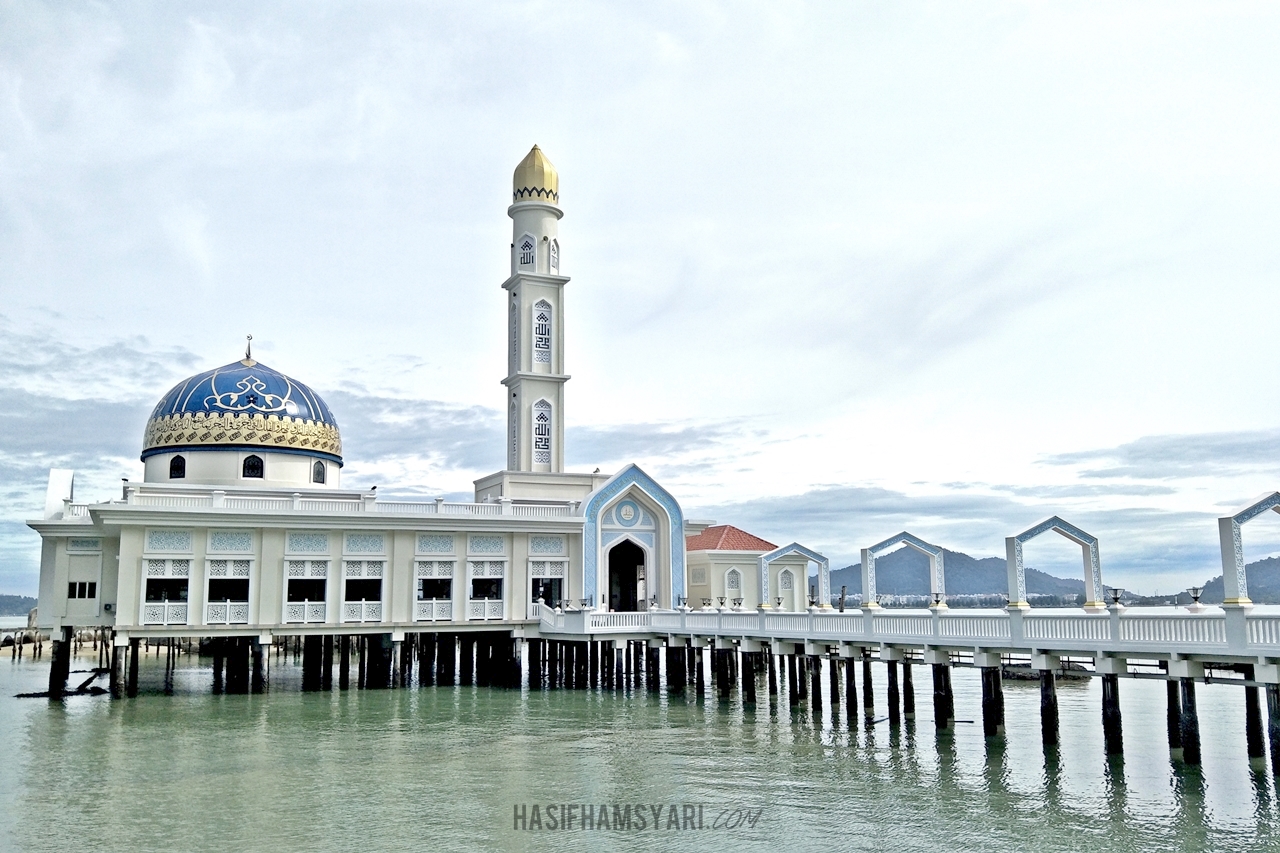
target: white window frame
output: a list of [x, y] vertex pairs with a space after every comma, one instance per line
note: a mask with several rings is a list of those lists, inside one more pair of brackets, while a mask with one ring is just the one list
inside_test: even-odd
[[[193, 560], [189, 557], [179, 557], [144, 554], [141, 559], [140, 574], [142, 581], [139, 585], [139, 625], [186, 625], [190, 623], [191, 583], [191, 573]], [[180, 602], [147, 602], [146, 597], [147, 581], [152, 578], [169, 579], [183, 579], [187, 581], [188, 600]]]
[[[248, 556], [228, 554], [223, 556], [220, 551], [218, 556], [206, 558], [204, 576], [204, 624], [219, 625], [248, 624], [250, 620], [250, 607], [255, 584], [254, 559]], [[244, 602], [212, 602], [209, 597], [209, 582], [213, 579], [233, 579], [243, 578], [249, 581], [249, 598]]]
[[[283, 624], [325, 624], [328, 620], [328, 601], [333, 595], [330, 573], [333, 560], [327, 556], [303, 555], [291, 556], [284, 557], [282, 568], [283, 581], [282, 592], [282, 615], [281, 620]], [[326, 600], [321, 601], [288, 602], [288, 586], [290, 578], [317, 579], [324, 580]]]
[[[377, 557], [369, 559], [362, 555], [360, 559], [343, 558], [342, 563], [340, 599], [340, 623], [380, 623], [385, 621], [387, 588], [389, 564], [385, 557]], [[348, 602], [345, 597], [346, 582], [351, 579], [376, 579], [381, 581], [379, 601], [375, 602], [366, 601]]]

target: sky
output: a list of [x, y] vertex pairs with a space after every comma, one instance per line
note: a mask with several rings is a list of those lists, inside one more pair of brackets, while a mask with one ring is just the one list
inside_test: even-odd
[[[679, 498], [687, 517], [732, 523], [779, 544], [798, 540], [846, 566], [866, 547], [903, 530], [972, 556], [1003, 555], [1003, 539], [1054, 513], [1100, 537], [1104, 582], [1145, 593], [1172, 592], [1221, 573], [1215, 519], [1280, 486], [1280, 401], [1271, 382], [1280, 264], [1280, 7], [1273, 3], [539, 2], [78, 3], [1, 1], [0, 25], [0, 593], [36, 593], [40, 539], [23, 521], [40, 515], [49, 467], [75, 468], [78, 500], [118, 497], [121, 477], [141, 479], [140, 440], [150, 407], [184, 376], [238, 359], [250, 333], [256, 358], [309, 384], [331, 404], [343, 431], [346, 485], [390, 496], [469, 498], [473, 480], [503, 466], [502, 388], [511, 171], [535, 142], [560, 170], [567, 372], [567, 458], [577, 471], [639, 463]], [[1056, 536], [1028, 544], [1027, 564], [1063, 576], [1081, 576], [1079, 548]], [[1248, 560], [1280, 552], [1280, 519], [1267, 514], [1244, 530]]]

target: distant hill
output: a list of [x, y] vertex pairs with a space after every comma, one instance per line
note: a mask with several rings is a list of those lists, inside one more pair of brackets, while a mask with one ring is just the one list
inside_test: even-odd
[[[1264, 604], [1280, 604], [1280, 558], [1270, 557], [1246, 565], [1249, 598], [1255, 603]], [[1204, 590], [1201, 600], [1206, 603], [1221, 603], [1225, 597], [1223, 577], [1219, 575], [1203, 584]]]
[[27, 616], [30, 610], [36, 606], [38, 599], [26, 596], [10, 595], [0, 595], [0, 616], [10, 617], [15, 616]]
[[[1008, 593], [1006, 560], [996, 557], [976, 559], [962, 553], [943, 550], [946, 590], [949, 595], [998, 595]], [[928, 558], [913, 548], [904, 548], [876, 559], [877, 593], [891, 595], [927, 595], [929, 591]], [[1083, 579], [1063, 579], [1028, 567], [1026, 571], [1027, 593], [1035, 594], [1072, 596], [1085, 594]], [[831, 571], [831, 590], [837, 596], [841, 586], [847, 586], [849, 595], [862, 593], [861, 565], [855, 565]]]

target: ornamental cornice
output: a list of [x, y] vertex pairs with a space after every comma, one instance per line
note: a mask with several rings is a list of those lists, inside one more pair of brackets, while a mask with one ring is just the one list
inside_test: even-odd
[[177, 413], [156, 418], [148, 422], [144, 437], [144, 452], [171, 447], [250, 445], [271, 448], [311, 450], [341, 456], [341, 438], [336, 427], [316, 421], [292, 417], [254, 413]]

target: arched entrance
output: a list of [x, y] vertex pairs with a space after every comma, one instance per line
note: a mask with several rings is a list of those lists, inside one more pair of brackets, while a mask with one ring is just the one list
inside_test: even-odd
[[647, 605], [647, 597], [645, 585], [645, 551], [630, 539], [625, 539], [608, 550], [608, 576], [609, 580], [608, 609], [615, 612], [632, 612], [640, 610], [643, 602]]

